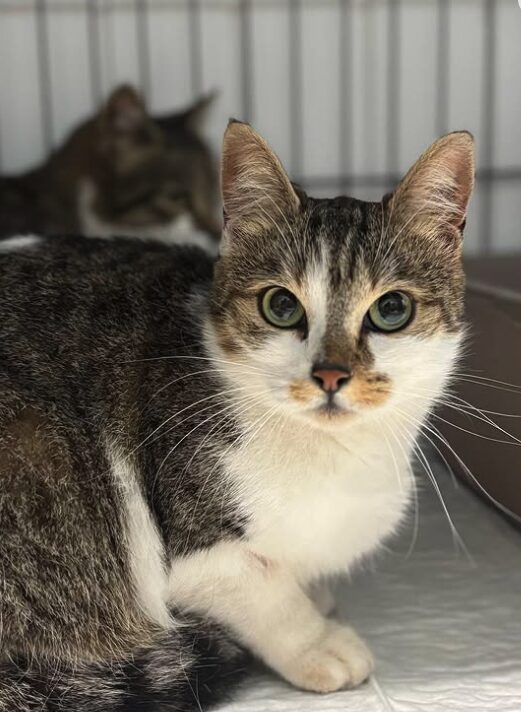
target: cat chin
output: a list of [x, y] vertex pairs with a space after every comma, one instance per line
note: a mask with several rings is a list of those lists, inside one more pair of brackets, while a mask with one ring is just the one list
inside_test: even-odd
[[340, 430], [348, 428], [360, 421], [361, 415], [358, 411], [350, 408], [341, 407], [329, 408], [323, 405], [321, 405], [311, 409], [301, 410], [293, 414], [298, 420], [303, 421], [317, 429], [325, 431]]

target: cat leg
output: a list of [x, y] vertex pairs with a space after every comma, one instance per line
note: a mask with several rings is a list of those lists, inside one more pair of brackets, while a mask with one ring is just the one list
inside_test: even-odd
[[327, 617], [333, 614], [336, 609], [336, 602], [334, 596], [328, 583], [324, 581], [320, 581], [311, 585], [309, 591], [309, 596], [321, 614]]
[[239, 543], [218, 544], [211, 549], [175, 561], [172, 569], [170, 589], [173, 603], [182, 608], [195, 611], [216, 620], [230, 629], [245, 646], [288, 681], [299, 688], [323, 693], [358, 685], [368, 677], [373, 668], [372, 656], [366, 645], [351, 628], [323, 617], [290, 571], [281, 565], [256, 555]]

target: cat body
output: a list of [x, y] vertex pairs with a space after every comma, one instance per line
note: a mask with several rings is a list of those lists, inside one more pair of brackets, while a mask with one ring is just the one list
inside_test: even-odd
[[239, 679], [247, 650], [299, 688], [324, 692], [357, 685], [369, 675], [374, 664], [368, 648], [350, 627], [325, 616], [330, 603], [319, 587], [330, 576], [347, 571], [382, 544], [403, 519], [414, 485], [408, 462], [419, 427], [446, 384], [461, 341], [462, 291], [460, 232], [472, 183], [472, 142], [466, 133], [444, 138], [419, 160], [387, 203], [364, 203], [346, 198], [315, 200], [295, 191], [273, 153], [248, 125], [230, 124], [222, 157], [225, 222], [221, 256], [215, 264], [199, 250], [121, 239], [110, 241], [76, 238], [12, 237], [0, 244], [0, 570], [2, 576], [0, 666], [0, 711], [197, 710], [196, 690], [206, 705]]
[[18, 232], [37, 232], [49, 234], [79, 234], [102, 237], [125, 235], [159, 239], [170, 243], [195, 244], [214, 251], [220, 232], [218, 213], [217, 178], [211, 153], [200, 133], [200, 124], [212, 97], [205, 97], [186, 110], [170, 116], [150, 117], [142, 100], [131, 87], [123, 86], [114, 91], [98, 114], [75, 129], [62, 145], [53, 152], [45, 163], [23, 175], [0, 179], [0, 231], [5, 237]]

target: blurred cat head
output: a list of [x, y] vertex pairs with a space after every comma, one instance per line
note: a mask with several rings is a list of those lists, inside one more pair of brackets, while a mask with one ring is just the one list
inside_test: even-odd
[[170, 239], [185, 232], [203, 230], [216, 240], [220, 235], [220, 221], [218, 217], [218, 180], [211, 152], [200, 131], [213, 96], [206, 96], [182, 112], [154, 117], [149, 114], [142, 98], [131, 86], [121, 86], [114, 91], [91, 125], [92, 153], [88, 180], [82, 180], [79, 210], [82, 230], [87, 234], [106, 236], [117, 234]]
[[467, 132], [452, 133], [436, 141], [416, 162], [392, 194], [376, 204], [345, 197], [313, 199], [293, 186], [277, 157], [249, 125], [233, 121], [225, 133], [222, 162], [222, 183], [225, 223], [220, 256], [216, 269], [211, 316], [213, 345], [237, 386], [257, 394], [260, 402], [323, 428], [341, 428], [359, 420], [381, 416], [402, 419], [423, 417], [446, 385], [461, 342], [463, 306], [462, 234], [474, 176], [473, 139]]

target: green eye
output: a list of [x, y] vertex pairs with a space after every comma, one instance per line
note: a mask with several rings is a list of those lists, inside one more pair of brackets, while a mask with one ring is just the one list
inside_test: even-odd
[[412, 299], [405, 293], [397, 291], [393, 291], [385, 294], [372, 304], [366, 316], [366, 325], [376, 331], [389, 332], [398, 331], [407, 325], [412, 319], [414, 312], [414, 307]]
[[261, 314], [267, 322], [276, 327], [281, 328], [295, 328], [300, 324], [305, 316], [305, 312], [303, 307], [297, 298], [289, 291], [280, 287], [271, 287], [260, 296], [259, 306]]

